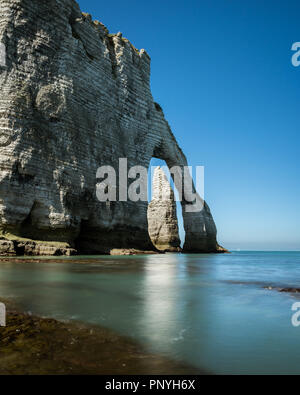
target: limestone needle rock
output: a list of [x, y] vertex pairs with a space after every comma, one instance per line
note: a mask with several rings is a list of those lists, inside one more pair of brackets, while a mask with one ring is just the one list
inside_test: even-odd
[[[3, 253], [58, 254], [73, 254], [75, 250], [81, 253], [108, 253], [112, 250], [134, 249], [146, 251], [154, 249], [148, 233], [147, 212], [148, 202], [117, 201], [108, 203], [98, 201], [95, 193], [97, 184], [96, 173], [99, 166], [111, 166], [118, 170], [119, 158], [127, 158], [129, 168], [136, 165], [148, 167], [153, 156], [166, 161], [168, 166], [186, 166], [187, 162], [165, 118], [161, 107], [154, 102], [150, 89], [150, 58], [145, 50], [138, 50], [121, 34], [110, 34], [104, 24], [93, 20], [89, 14], [82, 13], [74, 0], [0, 0], [0, 42], [6, 46], [6, 66], [0, 66], [0, 223], [2, 240], [0, 244]], [[209, 210], [206, 205], [201, 214], [184, 214], [186, 236], [185, 251], [217, 251], [216, 229]]]
[[161, 251], [178, 252], [181, 250], [177, 217], [176, 203], [174, 197], [174, 193], [164, 172], [160, 167], [157, 167], [154, 172], [153, 181], [153, 198], [148, 207], [148, 225], [150, 238], [157, 249]]

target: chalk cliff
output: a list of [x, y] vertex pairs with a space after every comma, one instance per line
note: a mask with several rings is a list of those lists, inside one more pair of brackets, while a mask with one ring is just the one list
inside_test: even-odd
[[[96, 171], [99, 166], [110, 165], [117, 169], [119, 158], [128, 158], [128, 168], [137, 165], [148, 167], [152, 157], [164, 159], [169, 167], [176, 165], [181, 168], [188, 164], [171, 131], [160, 106], [154, 102], [150, 89], [150, 57], [144, 49], [138, 51], [121, 33], [111, 35], [102, 23], [92, 20], [91, 16], [81, 12], [77, 3], [72, 0], [0, 0], [0, 40], [6, 47], [6, 67], [0, 68], [0, 220], [1, 232], [0, 249], [5, 253], [53, 254], [92, 253], [108, 253], [113, 249], [131, 248], [141, 250], [154, 250], [148, 233], [147, 212], [147, 202], [122, 202], [100, 203], [96, 197]], [[189, 213], [184, 210], [188, 202], [183, 201], [183, 217], [186, 234], [185, 251], [215, 252], [218, 248], [216, 240], [216, 228], [207, 204], [200, 213]]]
[[149, 234], [152, 242], [157, 249], [161, 251], [176, 252], [181, 251], [178, 225], [176, 205], [174, 197], [174, 193], [168, 180], [163, 170], [159, 167], [157, 167], [154, 172], [153, 179], [153, 197], [148, 208], [148, 224]]

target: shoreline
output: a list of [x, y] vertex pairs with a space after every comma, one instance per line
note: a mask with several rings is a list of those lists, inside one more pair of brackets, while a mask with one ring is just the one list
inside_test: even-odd
[[92, 325], [79, 322], [64, 322], [49, 318], [44, 318], [19, 311], [13, 300], [6, 300], [0, 297], [0, 302], [5, 303], [7, 307], [6, 327], [0, 327], [0, 375], [81, 375], [149, 375], [160, 374], [164, 375], [185, 374], [208, 374], [208, 372], [148, 351], [141, 345], [128, 337], [122, 336], [109, 329], [96, 325]]
[[116, 247], [104, 248], [100, 251], [98, 253], [85, 251], [85, 252], [75, 248], [74, 243], [54, 241], [46, 241], [36, 240], [20, 237], [14, 234], [4, 233], [0, 230], [0, 257], [9, 257], [28, 256], [32, 257], [37, 256], [50, 256], [55, 257], [60, 256], [71, 257], [69, 256], [92, 255], [123, 256], [132, 255], [156, 255], [168, 253], [190, 253], [188, 254], [201, 253], [205, 254], [210, 253], [218, 254], [231, 252], [222, 247], [217, 243], [214, 249], [201, 250], [193, 249], [186, 250], [180, 247], [176, 248], [157, 249], [153, 244], [153, 248], [143, 249], [132, 247]]

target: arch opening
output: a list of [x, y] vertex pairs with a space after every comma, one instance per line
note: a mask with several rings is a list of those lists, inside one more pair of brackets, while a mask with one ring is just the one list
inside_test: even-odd
[[175, 187], [174, 182], [171, 176], [165, 161], [157, 158], [152, 158], [150, 162], [149, 172], [148, 187], [149, 192], [148, 197], [148, 230], [150, 238], [154, 246], [160, 251], [179, 252], [182, 250], [185, 238], [185, 232], [183, 224], [183, 220], [181, 203], [178, 200], [178, 193]]

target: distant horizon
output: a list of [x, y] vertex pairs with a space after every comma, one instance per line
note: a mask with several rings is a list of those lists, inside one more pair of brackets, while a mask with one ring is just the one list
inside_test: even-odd
[[259, 250], [243, 249], [231, 249], [228, 251], [237, 252], [300, 252], [300, 250]]

